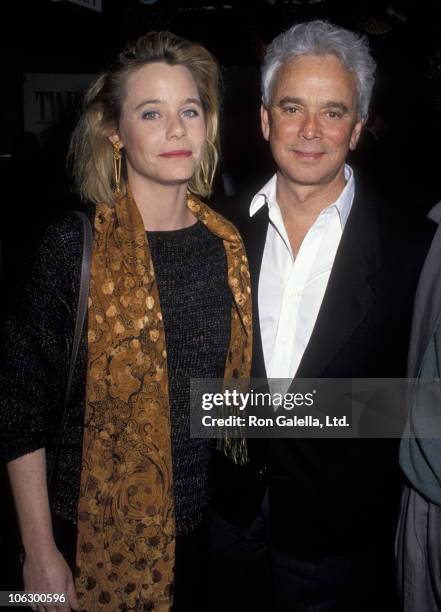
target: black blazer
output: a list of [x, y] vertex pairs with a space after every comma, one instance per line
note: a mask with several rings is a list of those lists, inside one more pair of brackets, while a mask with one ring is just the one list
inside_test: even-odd
[[[271, 534], [277, 547], [288, 552], [302, 554], [337, 554], [390, 543], [393, 534], [399, 496], [398, 440], [374, 440], [273, 439], [266, 441], [249, 441], [252, 462], [245, 468], [237, 468], [218, 456], [216, 462], [217, 482], [214, 504], [226, 518], [238, 524], [249, 525], [257, 514], [265, 487], [269, 488]], [[420, 270], [436, 226], [420, 214], [412, 219], [404, 217], [399, 208], [393, 209], [378, 198], [369, 197], [357, 184], [354, 202], [344, 230], [314, 329], [296, 374], [299, 378], [405, 378], [413, 301]], [[266, 377], [259, 323], [257, 295], [260, 269], [268, 224], [267, 206], [263, 206], [253, 218], [245, 221], [236, 215], [231, 215], [243, 235], [250, 265], [252, 286], [254, 323], [253, 378]]]

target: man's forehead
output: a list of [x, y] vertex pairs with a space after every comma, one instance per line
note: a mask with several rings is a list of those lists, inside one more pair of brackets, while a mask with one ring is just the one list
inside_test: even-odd
[[[276, 75], [273, 90], [273, 102], [278, 103], [279, 100], [274, 100], [274, 94], [279, 98], [288, 96], [299, 97], [303, 96], [301, 90], [308, 86], [315, 83], [324, 87], [335, 87], [344, 90], [350, 95], [356, 94], [357, 86], [354, 74], [348, 70], [346, 68], [338, 57], [332, 54], [322, 56], [310, 55], [303, 55], [288, 59], [279, 69]], [[298, 91], [289, 91], [290, 89]]]

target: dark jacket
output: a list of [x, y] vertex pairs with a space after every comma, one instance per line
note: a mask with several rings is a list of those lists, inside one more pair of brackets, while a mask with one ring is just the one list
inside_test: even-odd
[[[399, 496], [398, 440], [374, 440], [273, 439], [266, 442], [250, 441], [253, 462], [245, 468], [234, 468], [218, 457], [217, 466], [218, 485], [215, 504], [220, 512], [231, 521], [243, 525], [250, 524], [257, 514], [265, 488], [269, 486], [270, 528], [273, 542], [279, 549], [296, 554], [339, 554], [350, 551], [359, 551], [371, 546], [391, 544]], [[357, 185], [353, 206], [342, 236], [325, 294], [312, 335], [297, 371], [297, 378], [405, 378], [413, 301], [419, 274], [436, 225], [425, 220], [403, 218], [398, 208], [393, 212], [381, 199], [368, 197]], [[258, 378], [266, 376], [259, 324], [257, 296], [258, 280], [268, 224], [267, 206], [245, 223], [235, 218], [245, 242], [251, 271], [254, 325], [253, 375]], [[231, 204], [231, 210], [240, 210], [242, 218], [246, 205]]]
[[413, 317], [411, 340], [412, 344], [408, 362], [408, 376], [424, 382], [413, 390], [412, 400], [409, 406], [409, 437], [404, 437], [400, 446], [400, 465], [410, 485], [429, 502], [441, 506], [441, 439], [440, 404], [439, 393], [433, 392], [433, 385], [427, 387], [427, 381], [441, 379], [441, 202], [429, 212], [429, 217], [439, 225], [424, 265], [418, 286]]

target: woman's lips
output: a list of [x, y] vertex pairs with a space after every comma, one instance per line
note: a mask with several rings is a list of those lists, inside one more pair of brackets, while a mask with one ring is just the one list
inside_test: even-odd
[[192, 155], [192, 151], [188, 150], [177, 150], [173, 151], [169, 151], [159, 154], [159, 156], [169, 158], [173, 158], [188, 157]]

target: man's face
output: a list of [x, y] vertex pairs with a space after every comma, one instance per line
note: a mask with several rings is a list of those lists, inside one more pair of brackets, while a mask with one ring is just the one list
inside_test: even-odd
[[357, 93], [355, 77], [345, 69], [337, 57], [333, 55], [324, 56], [302, 56], [294, 59], [283, 66], [277, 76], [269, 109], [262, 107], [261, 114], [263, 136], [269, 141], [273, 155], [281, 175], [292, 184], [306, 186], [326, 186], [343, 179], [344, 165], [349, 149], [355, 149], [363, 124], [357, 115]]

